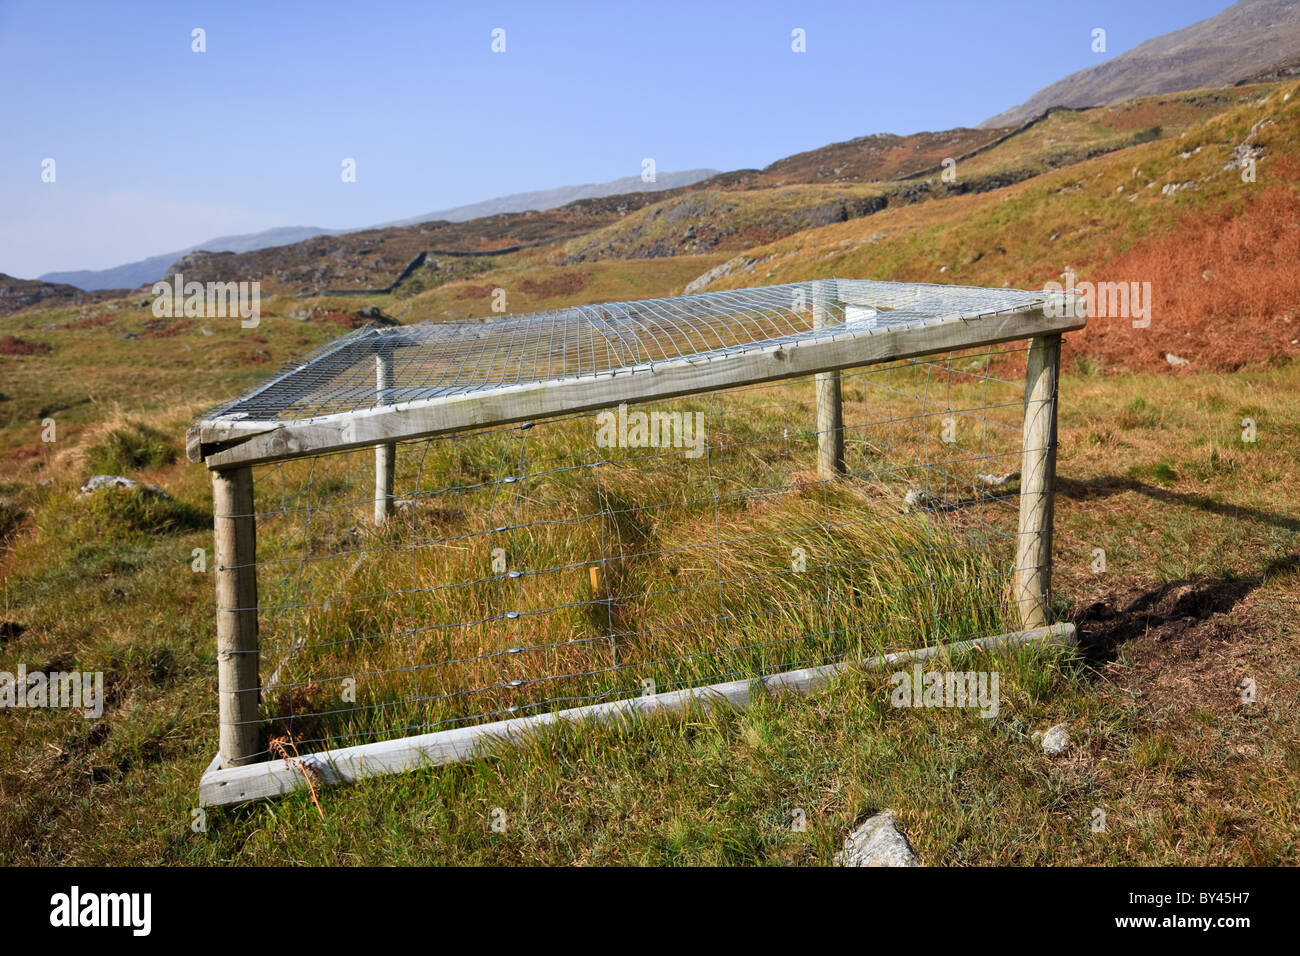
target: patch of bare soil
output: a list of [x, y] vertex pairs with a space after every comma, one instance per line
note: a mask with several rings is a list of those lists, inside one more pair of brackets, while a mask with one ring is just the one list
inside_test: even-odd
[[1251, 650], [1263, 628], [1263, 621], [1249, 599], [1260, 582], [1256, 579], [1173, 582], [1148, 591], [1133, 589], [1107, 592], [1082, 610], [1078, 623], [1082, 648], [1121, 693], [1132, 696], [1146, 713], [1160, 712], [1168, 722], [1177, 723], [1192, 712], [1230, 713], [1241, 704], [1240, 684], [1251, 671]]

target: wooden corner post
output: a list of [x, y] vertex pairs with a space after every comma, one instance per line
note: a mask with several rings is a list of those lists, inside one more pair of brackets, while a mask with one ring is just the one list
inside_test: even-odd
[[[375, 476], [374, 523], [376, 527], [382, 527], [393, 513], [393, 498], [396, 443], [384, 443], [375, 446], [376, 461]], [[376, 355], [376, 389], [377, 405], [387, 404], [392, 383], [393, 360], [391, 350], [384, 349]]]
[[1057, 398], [1061, 339], [1059, 334], [1031, 338], [1027, 358], [1017, 554], [1014, 578], [1014, 596], [1022, 629], [1047, 626], [1049, 614], [1048, 603], [1051, 575], [1057, 424]]
[[231, 767], [252, 762], [262, 751], [259, 709], [260, 694], [255, 516], [251, 467], [212, 471], [214, 520], [214, 555], [216, 583], [217, 640], [220, 766]]
[[[815, 374], [815, 390], [817, 407], [818, 473], [824, 481], [842, 476], [845, 472], [841, 377], [839, 370]], [[831, 281], [821, 280], [813, 283], [813, 329], [823, 328], [834, 323], [830, 313], [830, 303], [833, 297]]]

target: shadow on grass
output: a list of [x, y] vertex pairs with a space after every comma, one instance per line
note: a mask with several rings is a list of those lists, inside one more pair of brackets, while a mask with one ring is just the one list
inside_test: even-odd
[[1129, 477], [1105, 476], [1088, 482], [1061, 477], [1057, 477], [1056, 490], [1066, 497], [1082, 501], [1104, 498], [1124, 492], [1134, 492], [1166, 504], [1194, 508], [1232, 519], [1264, 523], [1300, 534], [1300, 519], [1252, 508], [1224, 503], [1207, 496], [1183, 493], [1147, 484]]

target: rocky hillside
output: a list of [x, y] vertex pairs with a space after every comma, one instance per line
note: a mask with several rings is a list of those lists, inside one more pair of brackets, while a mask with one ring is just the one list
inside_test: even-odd
[[938, 168], [945, 158], [959, 158], [987, 146], [1006, 134], [1003, 130], [959, 128], [945, 131], [920, 133], [904, 136], [883, 133], [860, 137], [781, 159], [765, 168], [756, 179], [755, 185], [778, 186], [791, 184], [852, 183], [878, 182], [908, 177]]
[[[754, 175], [743, 192], [715, 178], [565, 243], [562, 262], [571, 263], [611, 258], [637, 258], [736, 252], [805, 230], [877, 214], [886, 208], [1000, 189], [1055, 169], [1156, 139], [1176, 137], [1190, 125], [1251, 99], [1254, 88], [1147, 98], [1120, 106], [1086, 110], [1055, 109], [1017, 128], [976, 135], [966, 129], [912, 137], [867, 137], [788, 159]], [[761, 187], [762, 182], [780, 177], [778, 167], [791, 179], [822, 181], [817, 185], [802, 183]], [[950, 174], [944, 176], [943, 160], [953, 159]], [[823, 175], [839, 169], [843, 179]], [[851, 169], [859, 182], [846, 178]]]
[[168, 271], [199, 281], [259, 280], [269, 289], [304, 295], [332, 291], [359, 293], [388, 287], [419, 258], [446, 263], [447, 274], [462, 274], [465, 260], [493, 257], [586, 234], [636, 210], [680, 193], [681, 189], [580, 200], [554, 210], [501, 214], [460, 223], [434, 222], [313, 238], [308, 241], [241, 254], [196, 252], [179, 259]]
[[1300, 55], [1300, 3], [1295, 0], [1241, 0], [1220, 14], [1146, 42], [1099, 65], [1072, 74], [1040, 90], [1022, 104], [1000, 113], [979, 125], [987, 129], [1016, 125], [1054, 106], [1087, 107], [1112, 104], [1140, 96], [1229, 85], [1263, 73]]
[[58, 305], [84, 305], [121, 295], [123, 290], [107, 290], [89, 292], [71, 285], [34, 280], [19, 279], [0, 273], [0, 314], [7, 314], [31, 308]]
[[[570, 258], [607, 256], [638, 257], [710, 252], [770, 240], [802, 229], [869, 213], [884, 206], [877, 190], [852, 189], [853, 185], [887, 182], [937, 169], [945, 158], [967, 157], [1004, 140], [1011, 131], [958, 129], [905, 136], [878, 133], [781, 159], [763, 169], [721, 173], [685, 186], [578, 200], [554, 209], [492, 215], [459, 222], [429, 221], [337, 235], [319, 235], [305, 241], [246, 252], [192, 252], [178, 259], [167, 271], [198, 280], [261, 280], [267, 288], [303, 294], [334, 292], [363, 293], [389, 289], [404, 272], [423, 266], [422, 253], [432, 265], [422, 277], [426, 284], [462, 275], [475, 259], [593, 235], [641, 209], [656, 208], [650, 218], [668, 226], [662, 241], [655, 237], [607, 247], [599, 237], [595, 246], [568, 252]], [[774, 187], [843, 187], [782, 196]], [[717, 194], [752, 193], [742, 201], [720, 200]]]
[[[1143, 98], [1095, 110], [1058, 110], [997, 146], [959, 164], [956, 183], [929, 176], [892, 183], [689, 193], [623, 217], [618, 223], [565, 245], [579, 256], [557, 258], [551, 247], [493, 260], [481, 274], [428, 288], [390, 305], [398, 320], [490, 318], [493, 288], [509, 290], [511, 311], [520, 312], [616, 299], [746, 287], [835, 275], [902, 281], [1038, 288], [1071, 268], [1080, 281], [1150, 282], [1151, 327], [1134, 329], [1127, 320], [1100, 319], [1070, 339], [1067, 356], [1071, 368], [1135, 368], [1172, 374], [1257, 368], [1300, 359], [1300, 318], [1294, 302], [1294, 266], [1300, 251], [1300, 84], [1289, 82]], [[876, 212], [812, 226], [773, 241], [745, 244], [753, 224], [816, 208], [835, 190], [866, 197], [898, 190], [931, 190], [931, 199], [908, 201], [899, 193]], [[682, 238], [691, 230], [691, 243], [734, 229], [709, 254], [628, 256], [624, 253]], [[1006, 187], [974, 188], [1000, 175], [1013, 180]], [[1254, 178], [1242, 177], [1251, 162]]]

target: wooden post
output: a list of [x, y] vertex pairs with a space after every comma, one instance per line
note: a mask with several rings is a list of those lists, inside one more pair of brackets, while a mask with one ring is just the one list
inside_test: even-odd
[[[817, 407], [818, 459], [818, 472], [823, 481], [843, 476], [845, 469], [842, 405], [841, 373], [837, 371], [816, 374], [815, 379], [815, 390]], [[829, 302], [831, 298], [831, 283], [823, 280], [814, 283], [813, 302], [813, 329], [822, 328], [833, 324], [829, 309]]]
[[216, 583], [219, 737], [221, 767], [231, 767], [249, 763], [262, 752], [259, 706], [260, 692], [256, 560], [256, 538], [252, 471], [248, 466], [212, 473], [214, 520], [214, 555]]
[[1048, 599], [1051, 575], [1055, 468], [1057, 435], [1057, 396], [1060, 349], [1060, 334], [1032, 338], [1027, 358], [1017, 555], [1014, 579], [1014, 596], [1022, 628], [1042, 627], [1048, 623]]
[[[381, 528], [393, 512], [393, 497], [396, 443], [383, 443], [375, 446], [376, 462], [375, 477], [374, 525]], [[376, 392], [379, 405], [387, 404], [388, 392], [392, 385], [392, 353], [388, 349], [376, 354]]]

